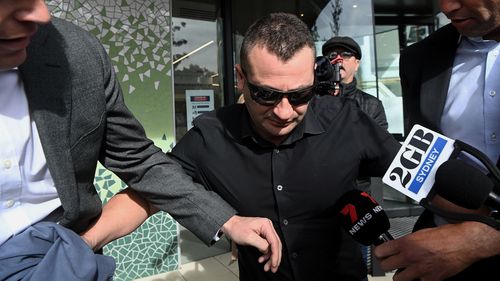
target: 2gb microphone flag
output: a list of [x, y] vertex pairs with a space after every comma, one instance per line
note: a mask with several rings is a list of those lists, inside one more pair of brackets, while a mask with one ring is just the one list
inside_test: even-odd
[[382, 181], [393, 188], [418, 202], [428, 195], [434, 183], [436, 170], [445, 161], [449, 159], [454, 149], [454, 140], [419, 125], [415, 125], [411, 130], [383, 178]]

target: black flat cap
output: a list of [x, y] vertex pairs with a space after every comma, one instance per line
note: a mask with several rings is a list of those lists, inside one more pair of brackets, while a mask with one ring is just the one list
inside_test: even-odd
[[361, 59], [361, 55], [362, 56], [360, 47], [352, 38], [345, 36], [336, 36], [338, 37], [333, 37], [326, 42], [322, 47], [322, 54], [325, 56], [329, 54], [335, 46], [336, 47], [342, 47], [354, 53], [357, 59]]

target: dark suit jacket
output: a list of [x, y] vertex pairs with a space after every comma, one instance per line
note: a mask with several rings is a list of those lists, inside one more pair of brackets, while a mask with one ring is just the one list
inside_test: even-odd
[[209, 192], [199, 185], [195, 185], [178, 164], [169, 158], [145, 136], [144, 130], [125, 105], [119, 85], [109, 58], [99, 41], [92, 35], [70, 23], [54, 18], [52, 23], [40, 28], [30, 45], [26, 62], [19, 67], [29, 104], [30, 116], [35, 120], [48, 166], [64, 209], [64, 216], [61, 223], [77, 232], [84, 230], [101, 211], [101, 203], [93, 183], [97, 161], [99, 161], [156, 206], [169, 213], [208, 244], [221, 226], [235, 211], [213, 192]]
[[447, 95], [455, 54], [459, 41], [459, 34], [452, 25], [448, 25], [433, 33], [427, 38], [404, 49], [400, 58], [400, 74], [403, 96], [403, 102], [405, 118], [405, 131], [407, 135], [414, 124], [420, 124], [433, 130], [440, 131], [440, 121]]
[[[403, 93], [403, 102], [405, 117], [405, 132], [408, 134], [414, 124], [420, 124], [436, 131], [441, 131], [440, 122], [447, 95], [455, 55], [460, 37], [458, 31], [450, 24], [438, 30], [425, 39], [408, 47], [401, 53], [400, 62], [400, 74]], [[446, 280], [489, 280], [487, 276], [496, 276], [497, 268], [500, 264], [500, 255], [476, 263], [461, 273]], [[433, 216], [426, 210], [417, 223], [416, 229], [433, 226]]]

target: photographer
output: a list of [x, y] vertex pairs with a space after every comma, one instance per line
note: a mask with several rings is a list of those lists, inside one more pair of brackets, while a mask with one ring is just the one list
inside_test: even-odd
[[[361, 56], [361, 50], [359, 45], [350, 37], [342, 37], [338, 36], [330, 39], [322, 46], [322, 53], [328, 60], [331, 65], [326, 65], [320, 66], [320, 64], [325, 63], [326, 59], [318, 59], [318, 70], [322, 69], [324, 71], [322, 76], [329, 80], [328, 86], [323, 88], [322, 94], [327, 94], [336, 95], [355, 100], [362, 111], [375, 120], [382, 128], [387, 129], [388, 125], [382, 103], [379, 99], [358, 89], [355, 75], [359, 67]], [[335, 74], [335, 68], [339, 69], [339, 74]], [[330, 75], [323, 75], [329, 71]], [[336, 84], [340, 87], [335, 88]], [[318, 76], [320, 81], [323, 80]]]
[[[329, 39], [322, 47], [322, 52], [323, 56], [317, 57], [316, 62], [317, 66], [315, 71], [318, 82], [318, 95], [332, 95], [354, 100], [363, 112], [374, 120], [381, 127], [387, 130], [388, 126], [383, 106], [379, 99], [358, 89], [355, 75], [359, 67], [361, 56], [361, 51], [360, 47], [352, 38], [339, 36]], [[357, 188], [364, 191], [370, 192], [371, 179], [368, 177], [359, 177], [357, 180]]]

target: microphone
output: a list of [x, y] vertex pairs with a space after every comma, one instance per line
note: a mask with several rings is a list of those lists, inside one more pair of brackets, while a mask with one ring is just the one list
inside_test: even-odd
[[492, 181], [489, 177], [479, 170], [472, 166], [462, 161], [456, 159], [452, 159], [445, 162], [437, 169], [434, 188], [436, 189], [436, 193], [451, 202], [462, 207], [470, 209], [478, 209], [484, 205], [494, 210], [500, 210], [500, 196], [495, 193], [494, 190], [500, 188], [500, 186]]
[[383, 182], [414, 200], [418, 202], [427, 197], [431, 190], [434, 184], [435, 174], [437, 169], [442, 163], [450, 158], [455, 149], [455, 141], [419, 125], [415, 125], [409, 133], [389, 168], [382, 179]]
[[[401, 147], [382, 179], [382, 182], [418, 202], [422, 206], [436, 214], [452, 220], [462, 221], [466, 220], [482, 222], [500, 230], [500, 219], [497, 219], [498, 212], [493, 212], [488, 216], [471, 213], [458, 213], [451, 210], [444, 209], [432, 204], [432, 199], [437, 192], [434, 186], [437, 171], [441, 165], [450, 159], [456, 159], [459, 154], [464, 152], [478, 160], [488, 171], [494, 183], [500, 183], [500, 171], [492, 161], [483, 153], [477, 149], [459, 140], [453, 140], [429, 129], [419, 125], [415, 125], [410, 132]], [[451, 189], [449, 193], [460, 193], [453, 184], [443, 183], [457, 177], [463, 177], [460, 181], [465, 182], [464, 177], [468, 177], [471, 171], [467, 170], [445, 172], [449, 174], [442, 179], [440, 185], [446, 185]], [[476, 186], [468, 186], [460, 189], [466, 190], [475, 196], [481, 197], [486, 195], [477, 194]], [[492, 197], [487, 202], [498, 200], [498, 196], [490, 191], [486, 191], [487, 196], [482, 203], [486, 203], [486, 198]], [[483, 184], [479, 182], [476, 183], [476, 178], [473, 184]]]
[[388, 231], [390, 227], [390, 222], [383, 208], [367, 193], [357, 190], [350, 190], [342, 195], [336, 203], [335, 205], [336, 211], [336, 219], [342, 227], [353, 239], [362, 244], [368, 246], [372, 244], [376, 246], [381, 244], [384, 242], [394, 239]]
[[382, 181], [386, 184], [418, 202], [427, 197], [430, 193], [434, 185], [436, 172], [441, 165], [447, 160], [457, 158], [458, 154], [463, 151], [479, 160], [489, 171], [496, 181], [500, 182], [500, 171], [485, 154], [473, 147], [459, 140], [453, 140], [420, 125], [415, 125], [411, 130], [383, 178]]

